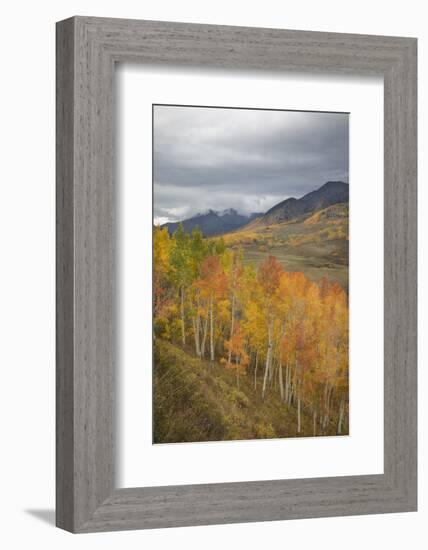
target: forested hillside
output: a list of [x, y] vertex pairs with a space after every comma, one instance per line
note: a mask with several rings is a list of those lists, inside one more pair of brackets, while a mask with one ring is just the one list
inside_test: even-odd
[[[284, 403], [274, 385], [263, 400], [259, 390], [261, 377], [254, 379], [254, 364], [247, 369], [247, 375], [242, 377], [238, 391], [235, 374], [219, 363], [197, 358], [190, 352], [185, 352], [181, 348], [158, 338], [155, 344], [154, 401], [154, 422], [153, 443], [204, 441], [218, 441], [252, 439], [336, 435], [338, 431], [338, 408], [332, 405], [328, 421], [324, 423], [322, 417], [315, 416], [310, 403], [301, 403], [300, 433], [298, 430], [298, 412], [295, 401]], [[342, 435], [348, 433], [348, 418], [344, 415], [341, 428]]]
[[[154, 294], [153, 301], [155, 345], [154, 376], [154, 442], [174, 442], [194, 440], [346, 434], [348, 429], [348, 296], [342, 286], [323, 277], [317, 282], [298, 271], [287, 271], [274, 255], [265, 251], [264, 259], [256, 264], [245, 260], [246, 250], [240, 242], [228, 242], [228, 238], [205, 239], [197, 228], [189, 236], [180, 225], [173, 235], [157, 226], [154, 230]], [[335, 217], [331, 214], [325, 214], [327, 220]], [[326, 223], [324, 218], [313, 223]]]

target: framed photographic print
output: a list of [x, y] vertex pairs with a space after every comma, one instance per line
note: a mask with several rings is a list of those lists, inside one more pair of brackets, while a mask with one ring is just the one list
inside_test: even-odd
[[57, 23], [57, 526], [73, 532], [84, 532], [406, 511], [416, 510], [416, 39], [374, 36], [76, 17]]
[[[154, 344], [153, 443], [281, 438], [348, 434], [348, 373], [349, 369], [348, 352], [348, 114], [166, 105], [153, 105], [154, 174], [153, 299]], [[321, 173], [342, 178], [314, 185]], [[202, 373], [196, 381], [193, 374]]]

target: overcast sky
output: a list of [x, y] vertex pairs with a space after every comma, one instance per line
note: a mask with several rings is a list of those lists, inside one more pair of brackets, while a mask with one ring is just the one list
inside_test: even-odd
[[182, 220], [209, 209], [221, 211], [232, 207], [241, 213], [264, 212], [278, 202], [292, 196], [298, 198], [331, 180], [348, 181], [348, 114], [186, 107], [154, 106], [154, 223]]

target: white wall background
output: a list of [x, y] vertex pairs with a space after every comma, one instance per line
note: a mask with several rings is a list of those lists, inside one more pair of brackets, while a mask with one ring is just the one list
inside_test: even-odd
[[[1, 141], [0, 200], [0, 278], [0, 362], [2, 375], [0, 387], [0, 457], [1, 467], [0, 504], [0, 543], [3, 548], [83, 549], [112, 548], [195, 548], [241, 547], [258, 549], [268, 544], [277, 547], [347, 549], [386, 547], [392, 549], [425, 548], [428, 516], [428, 488], [426, 468], [420, 467], [420, 507], [419, 513], [173, 529], [141, 532], [111, 533], [74, 536], [53, 528], [54, 484], [54, 93], [54, 22], [74, 14], [314, 30], [414, 36], [419, 37], [419, 139], [420, 213], [428, 207], [427, 177], [428, 113], [428, 31], [423, 1], [414, 0], [403, 2], [355, 0], [303, 0], [299, 2], [231, 0], [203, 2], [195, 0], [147, 0], [143, 2], [103, 0], [32, 1], [10, 0], [1, 10], [0, 39], [1, 43], [0, 130]], [[427, 428], [428, 404], [425, 398], [428, 376], [423, 367], [428, 359], [427, 349], [421, 346], [419, 387], [420, 401], [420, 465], [428, 463]], [[426, 216], [420, 216], [420, 281], [428, 278], [426, 250], [423, 234], [427, 232]], [[421, 283], [420, 336], [427, 332], [427, 290]]]

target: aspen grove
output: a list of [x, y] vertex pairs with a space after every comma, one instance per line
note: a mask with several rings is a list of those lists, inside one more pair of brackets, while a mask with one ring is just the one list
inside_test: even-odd
[[219, 364], [233, 372], [237, 391], [245, 376], [263, 402], [274, 395], [281, 400], [284, 408], [294, 410], [295, 433], [301, 435], [301, 414], [310, 414], [311, 432], [303, 435], [324, 435], [334, 421], [334, 433], [341, 434], [348, 416], [348, 295], [338, 283], [333, 283], [324, 278], [317, 284], [300, 272], [287, 272], [274, 256], [268, 254], [257, 270], [252, 266], [243, 264], [244, 251], [240, 248], [228, 248], [221, 237], [206, 239], [197, 228], [188, 235], [180, 224], [171, 236], [166, 228], [154, 227], [153, 239], [153, 316], [155, 340], [166, 340], [200, 360], [207, 370], [214, 364]]

